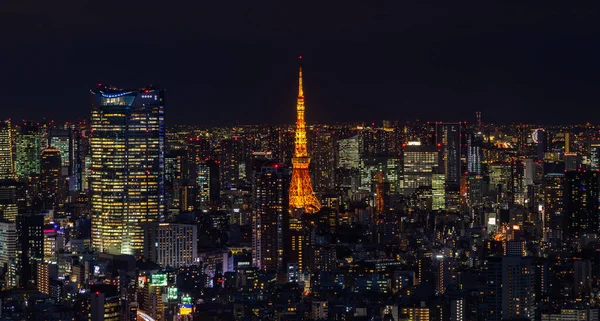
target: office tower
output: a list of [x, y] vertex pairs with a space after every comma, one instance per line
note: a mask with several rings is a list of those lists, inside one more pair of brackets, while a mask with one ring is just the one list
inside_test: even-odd
[[334, 158], [336, 144], [335, 139], [331, 132], [324, 129], [315, 129], [310, 133], [309, 140], [310, 150], [313, 151], [310, 172], [311, 170], [311, 178], [316, 192], [321, 194], [334, 190], [335, 156]]
[[78, 139], [78, 133], [74, 131], [73, 127], [71, 125], [67, 125], [63, 128], [49, 129], [49, 147], [57, 148], [60, 152], [61, 158], [61, 166], [62, 168], [61, 175], [65, 184], [65, 191], [71, 191], [80, 190], [80, 179], [78, 173], [81, 170], [80, 163], [78, 156], [80, 139]]
[[441, 147], [442, 151], [440, 155], [440, 165], [444, 170], [446, 177], [446, 184], [456, 186], [460, 184], [460, 179], [462, 172], [461, 167], [462, 145], [464, 128], [464, 124], [460, 123], [435, 123], [436, 145]]
[[196, 183], [197, 189], [197, 200], [198, 206], [205, 206], [209, 204], [215, 204], [219, 201], [220, 197], [219, 170], [219, 165], [216, 161], [208, 159], [203, 161], [197, 165], [197, 179]]
[[181, 193], [182, 189], [188, 184], [190, 179], [189, 174], [190, 168], [190, 162], [188, 152], [185, 150], [173, 150], [166, 154], [165, 155], [165, 189], [166, 207], [170, 209], [180, 209], [185, 210], [180, 207]]
[[117, 285], [97, 284], [90, 287], [90, 307], [89, 311], [90, 321], [116, 321], [125, 320], [122, 317], [119, 291]]
[[40, 191], [41, 191], [42, 200], [46, 209], [56, 209], [59, 203], [63, 201], [64, 191], [65, 187], [61, 173], [62, 166], [61, 159], [61, 153], [57, 148], [49, 147], [42, 152], [41, 157]]
[[567, 154], [573, 152], [572, 143], [573, 136], [572, 133], [566, 132], [564, 134], [564, 153]]
[[438, 150], [436, 146], [429, 146], [423, 145], [419, 142], [414, 141], [412, 142], [408, 142], [404, 149], [404, 174], [403, 187], [405, 195], [411, 195], [418, 187], [432, 187], [432, 175], [434, 168], [438, 166]]
[[580, 154], [576, 153], [565, 153], [564, 156], [565, 167], [566, 171], [576, 171], [580, 169], [583, 161], [583, 157]]
[[514, 256], [509, 257], [489, 257], [484, 266], [487, 285], [485, 297], [485, 320], [495, 321], [521, 318], [526, 319], [533, 320], [535, 313], [534, 270], [531, 258], [525, 258]]
[[194, 264], [197, 254], [197, 246], [198, 238], [196, 225], [192, 224], [162, 223], [146, 223], [144, 226], [144, 257], [158, 264], [165, 269], [166, 267], [177, 268], [187, 266]]
[[37, 274], [36, 272], [37, 262], [43, 260], [44, 256], [44, 248], [43, 250], [44, 238], [43, 232], [44, 224], [44, 215], [39, 214], [37, 215], [18, 215], [16, 218], [16, 251], [15, 262], [17, 274], [17, 284], [21, 287], [30, 287], [35, 285]]
[[310, 159], [308, 155], [306, 131], [304, 97], [302, 77], [302, 66], [299, 69], [299, 85], [297, 103], [297, 118], [295, 136], [295, 147], [294, 156], [292, 159], [293, 170], [289, 193], [289, 202], [290, 210], [302, 209], [305, 213], [314, 213], [319, 211], [321, 206], [313, 191], [309, 170]]
[[13, 142], [12, 133], [13, 133], [10, 121], [0, 121], [0, 180], [9, 179], [15, 179], [15, 171], [13, 153]]
[[268, 272], [278, 272], [283, 266], [284, 236], [283, 231], [284, 217], [287, 213], [288, 195], [289, 169], [281, 164], [276, 162], [268, 161], [256, 161], [255, 169], [253, 175], [252, 193], [253, 205], [252, 230], [252, 260], [254, 266]]
[[577, 240], [587, 233], [598, 233], [600, 221], [598, 216], [600, 215], [599, 204], [600, 191], [599, 180], [599, 172], [585, 172], [577, 171], [575, 172], [567, 172], [565, 175], [564, 210], [566, 219], [566, 228], [568, 232], [568, 236], [573, 240]]
[[165, 137], [164, 118], [164, 107], [165, 91], [152, 88], [126, 90], [103, 86], [91, 91], [92, 106], [90, 143], [91, 151], [91, 178], [92, 245], [94, 250], [114, 254], [129, 254], [139, 256], [143, 255], [143, 223], [161, 221], [164, 215], [164, 141]]
[[11, 261], [14, 261], [16, 254], [16, 222], [6, 222], [0, 221], [0, 267], [6, 269]]
[[39, 292], [49, 295], [50, 293], [50, 285], [51, 281], [56, 280], [58, 276], [58, 267], [56, 262], [44, 261], [37, 261], [37, 276], [36, 285]]
[[543, 161], [544, 159], [545, 154], [548, 150], [548, 135], [545, 130], [541, 129], [535, 129], [532, 135], [533, 142], [537, 144], [537, 161]]
[[17, 215], [26, 211], [27, 205], [26, 184], [24, 183], [8, 179], [10, 180], [0, 180], [0, 219], [9, 222], [14, 222]]
[[445, 203], [446, 196], [445, 181], [445, 175], [441, 173], [437, 173], [433, 172], [432, 175], [432, 210], [443, 210], [446, 208]]
[[590, 170], [595, 171], [596, 171], [600, 170], [600, 141], [596, 140], [592, 140], [594, 141], [590, 141], [588, 148], [589, 154], [589, 162]]
[[589, 259], [583, 260], [576, 258], [573, 263], [574, 274], [573, 287], [573, 297], [577, 299], [586, 299], [590, 297], [592, 290], [592, 285], [593, 273], [592, 264]]
[[238, 187], [240, 184], [240, 166], [244, 159], [244, 138], [241, 136], [234, 136], [234, 137], [221, 141], [220, 145], [221, 149], [220, 167], [221, 187], [223, 190], [227, 190]]
[[442, 295], [450, 288], [455, 288], [456, 286], [457, 275], [456, 274], [456, 263], [454, 259], [450, 257], [446, 257], [443, 255], [438, 255], [432, 259], [432, 264], [435, 280], [435, 290], [437, 295]]
[[16, 137], [16, 166], [17, 176], [21, 179], [25, 179], [33, 175], [39, 175], [40, 173], [41, 135], [39, 125], [29, 121], [27, 121], [19, 126]]
[[481, 175], [483, 172], [482, 166], [483, 158], [483, 153], [482, 149], [483, 143], [483, 136], [479, 133], [472, 132], [468, 134], [467, 149], [467, 169], [470, 174], [474, 174]]
[[359, 135], [354, 136], [349, 138], [344, 139], [340, 139], [337, 144], [338, 145], [337, 166], [339, 168], [351, 169], [358, 168], [360, 159], [359, 142]]
[[543, 178], [543, 196], [544, 200], [543, 207], [543, 231], [545, 240], [549, 241], [562, 239], [562, 235], [565, 228], [564, 223], [566, 222], [564, 202], [565, 177], [565, 173], [546, 173]]

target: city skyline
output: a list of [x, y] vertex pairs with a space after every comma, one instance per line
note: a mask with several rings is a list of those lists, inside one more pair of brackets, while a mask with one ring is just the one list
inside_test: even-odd
[[31, 0], [0, 4], [0, 30], [7, 31], [0, 43], [1, 61], [0, 93], [4, 108], [0, 110], [0, 320], [5, 321], [328, 321], [600, 321], [600, 135], [599, 62], [600, 4], [573, 4], [551, 0], [542, 3], [415, 1], [276, 2], [126, 1], [63, 0], [59, 3]]

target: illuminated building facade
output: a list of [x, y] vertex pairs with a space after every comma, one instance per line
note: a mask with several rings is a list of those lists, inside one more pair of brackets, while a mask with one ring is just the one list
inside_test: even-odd
[[579, 239], [584, 233], [599, 233], [599, 216], [600, 212], [599, 205], [600, 189], [599, 172], [592, 172], [572, 171], [565, 174], [565, 188], [564, 203], [566, 222], [566, 227], [568, 231], [568, 236], [573, 240]]
[[555, 240], [561, 240], [564, 228], [565, 216], [564, 199], [565, 177], [564, 173], [546, 173], [543, 178], [543, 230], [544, 236], [546, 241]]
[[15, 180], [0, 180], [0, 218], [5, 221], [14, 222], [19, 213], [24, 213], [27, 205], [26, 192], [26, 184]]
[[24, 179], [34, 175], [39, 175], [41, 168], [40, 164], [41, 144], [40, 140], [41, 138], [41, 134], [39, 126], [32, 122], [27, 121], [20, 125], [16, 136], [16, 169], [17, 175], [20, 179]]
[[157, 263], [162, 267], [168, 267], [177, 268], [192, 265], [197, 257], [197, 226], [192, 224], [160, 223], [148, 223], [144, 225], [144, 243], [145, 247], [144, 254], [145, 258]]
[[129, 254], [139, 256], [143, 254], [143, 223], [162, 221], [165, 207], [164, 186], [164, 107], [165, 91], [152, 88], [125, 90], [104, 86], [91, 91], [92, 105], [90, 142], [91, 154], [90, 184], [91, 182], [92, 244], [94, 250], [114, 254]]
[[404, 175], [403, 184], [404, 194], [407, 195], [412, 194], [418, 187], [432, 187], [432, 175], [434, 168], [438, 166], [438, 149], [434, 146], [428, 146], [422, 145], [418, 142], [408, 142], [408, 143], [404, 150]]
[[101, 284], [91, 286], [90, 291], [91, 293], [89, 307], [89, 321], [118, 321], [123, 320], [121, 310], [120, 295], [117, 286]]
[[533, 320], [535, 315], [535, 285], [534, 266], [531, 258], [524, 258], [517, 256], [508, 256], [506, 257], [489, 257], [484, 266], [487, 284], [485, 303], [485, 320], [506, 320], [519, 318]]
[[334, 189], [335, 157], [333, 157], [335, 150], [335, 140], [333, 135], [329, 132], [323, 129], [314, 129], [309, 137], [310, 149], [313, 152], [311, 166], [311, 176], [315, 191], [320, 194], [330, 191]]
[[209, 204], [213, 204], [219, 200], [220, 196], [219, 171], [219, 164], [215, 161], [210, 159], [201, 162], [196, 166], [197, 170], [196, 180], [197, 192], [197, 200], [198, 206], [205, 206]]
[[64, 185], [61, 173], [62, 166], [61, 159], [61, 153], [57, 148], [49, 147], [41, 153], [41, 165], [40, 188], [44, 205], [46, 209], [56, 209], [57, 205], [63, 200]]
[[447, 184], [455, 186], [460, 183], [460, 177], [462, 172], [461, 167], [462, 145], [464, 129], [464, 124], [460, 123], [438, 123], [435, 125], [436, 139], [436, 145], [442, 147], [442, 152], [440, 155], [442, 163], [440, 164], [444, 169]]
[[21, 287], [25, 287], [35, 285], [37, 277], [36, 269], [37, 263], [44, 259], [44, 249], [43, 251], [44, 239], [43, 231], [44, 225], [44, 215], [18, 215], [16, 219], [16, 253], [15, 260], [17, 275], [16, 283]]
[[15, 222], [0, 222], [0, 266], [7, 267], [12, 260], [14, 260], [16, 253], [16, 226]]
[[254, 201], [253, 205], [252, 226], [252, 260], [254, 266], [268, 272], [278, 272], [283, 266], [284, 238], [283, 228], [284, 222], [284, 217], [287, 213], [288, 195], [289, 169], [281, 164], [270, 161], [263, 162], [257, 161], [253, 176], [252, 192]]
[[10, 121], [0, 121], [0, 179], [15, 179], [15, 171], [13, 153], [13, 146], [12, 129]]
[[338, 148], [337, 167], [340, 168], [350, 169], [354, 169], [359, 167], [360, 156], [359, 147], [359, 136], [357, 135], [352, 137], [344, 139], [340, 139], [338, 142]]
[[310, 158], [308, 157], [306, 132], [305, 113], [304, 97], [302, 77], [302, 69], [300, 66], [299, 73], [299, 88], [297, 102], [297, 118], [295, 136], [295, 147], [294, 156], [292, 159], [293, 170], [289, 194], [289, 201], [290, 209], [302, 209], [307, 213], [314, 213], [319, 211], [321, 206], [313, 191], [309, 170]]

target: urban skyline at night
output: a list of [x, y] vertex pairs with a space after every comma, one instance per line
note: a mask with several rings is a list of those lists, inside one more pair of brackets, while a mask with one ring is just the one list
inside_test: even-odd
[[569, 3], [551, 0], [540, 3], [510, 1], [461, 3], [443, 1], [247, 2], [68, 0], [60, 1], [0, 1], [0, 54], [2, 107], [0, 111], [0, 321], [600, 321], [600, 133], [599, 64], [600, 5], [592, 3]]

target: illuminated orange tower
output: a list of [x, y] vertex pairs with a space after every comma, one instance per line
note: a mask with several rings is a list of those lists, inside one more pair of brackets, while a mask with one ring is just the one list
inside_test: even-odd
[[[318, 200], [314, 194], [309, 171], [310, 158], [308, 157], [307, 146], [304, 97], [302, 75], [302, 66], [299, 69], [299, 85], [297, 103], [297, 117], [295, 135], [295, 151], [292, 160], [293, 169], [289, 195], [290, 205], [290, 210], [297, 209], [302, 209], [307, 213], [314, 213], [319, 211], [321, 206]], [[299, 58], [302, 59], [301, 55]]]

